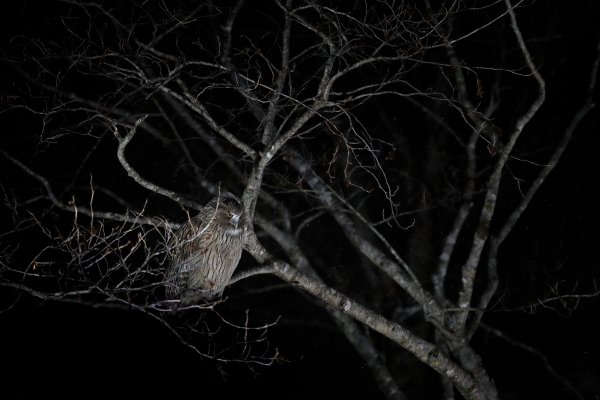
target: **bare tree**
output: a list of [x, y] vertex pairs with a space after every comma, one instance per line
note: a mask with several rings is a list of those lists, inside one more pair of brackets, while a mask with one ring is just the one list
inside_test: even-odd
[[[227, 299], [189, 306], [185, 317], [174, 315], [163, 294], [168, 239], [206, 200], [224, 190], [243, 195], [246, 216], [245, 249], [253, 258], [229, 283], [247, 293], [274, 289], [256, 284], [258, 275], [271, 274], [302, 292], [325, 309], [368, 366], [385, 398], [402, 399], [419, 384], [398, 378], [396, 370], [416, 362], [397, 351], [398, 364], [386, 359], [389, 345], [369, 333], [376, 331], [438, 373], [444, 398], [455, 399], [455, 389], [466, 399], [498, 399], [498, 391], [472, 341], [498, 289], [501, 248], [594, 104], [598, 60], [579, 67], [589, 79], [576, 82], [587, 90], [558, 139], [530, 129], [546, 100], [544, 72], [520, 26], [521, 1], [449, 2], [423, 5], [419, 2], [343, 2], [322, 4], [308, 0], [292, 0], [247, 4], [241, 0], [226, 6], [201, 2], [103, 5], [99, 3], [67, 2], [58, 21], [64, 30], [55, 38], [14, 38], [2, 57], [13, 82], [3, 113], [33, 120], [13, 130], [25, 143], [9, 144], [0, 151], [7, 174], [3, 189], [5, 219], [1, 230], [0, 285], [38, 298], [139, 311], [153, 317], [204, 358], [271, 365], [280, 355], [266, 343], [267, 331], [278, 320], [254, 324], [250, 315], [240, 324], [220, 315], [220, 306], [240, 299]], [[243, 338], [215, 346], [212, 324], [224, 325]], [[20, 237], [36, 238], [17, 246]], [[218, 321], [205, 322], [208, 313]]]

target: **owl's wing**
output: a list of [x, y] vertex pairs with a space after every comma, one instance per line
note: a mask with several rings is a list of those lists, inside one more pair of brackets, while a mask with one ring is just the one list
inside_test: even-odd
[[202, 219], [196, 216], [188, 221], [179, 228], [170, 239], [167, 245], [170, 259], [169, 266], [166, 276], [167, 292], [170, 298], [178, 297], [180, 289], [187, 286], [187, 282], [189, 278], [189, 273], [200, 260], [195, 257], [201, 251], [202, 241], [198, 240], [200, 233], [205, 229], [202, 225]]
[[176, 260], [183, 261], [189, 258], [191, 254], [195, 254], [203, 250], [207, 244], [207, 238], [210, 242], [210, 225], [216, 223], [215, 216], [215, 208], [209, 203], [201, 209], [198, 214], [187, 221], [175, 234], [172, 239], [171, 249]]
[[200, 212], [181, 227], [172, 238], [168, 248], [171, 253], [171, 262], [167, 277], [167, 294], [172, 298], [186, 297], [186, 293], [204, 286], [204, 281], [208, 272], [204, 270], [207, 266], [206, 261], [207, 253], [214, 241], [215, 226], [218, 222], [216, 218], [216, 208], [209, 202]]

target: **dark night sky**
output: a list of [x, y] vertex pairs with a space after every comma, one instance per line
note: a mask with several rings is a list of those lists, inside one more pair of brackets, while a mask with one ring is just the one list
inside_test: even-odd
[[[93, 392], [115, 397], [125, 393], [139, 395], [169, 393], [169, 399], [188, 392], [204, 399], [206, 392], [218, 392], [225, 398], [243, 396], [266, 399], [305, 399], [378, 398], [377, 388], [363, 362], [322, 310], [292, 289], [279, 289], [275, 298], [266, 294], [244, 297], [244, 285], [236, 285], [231, 291], [232, 297], [247, 300], [248, 308], [262, 320], [282, 315], [282, 322], [269, 330], [269, 345], [278, 348], [285, 360], [271, 367], [228, 364], [219, 366], [210, 361], [202, 361], [156, 321], [138, 313], [93, 308], [75, 304], [41, 303], [24, 296], [14, 306], [15, 294], [2, 293], [0, 309], [8, 308], [0, 316], [0, 360], [5, 370], [0, 376], [0, 393], [15, 389], [22, 395], [55, 395], [63, 397], [84, 397]], [[600, 148], [599, 120], [597, 109], [575, 134], [560, 163], [552, 173], [519, 223], [518, 234], [507, 240], [503, 263], [507, 268], [500, 277], [507, 286], [519, 289], [505, 291], [496, 308], [483, 321], [493, 327], [501, 326], [506, 334], [546, 355], [557, 373], [568, 380], [589, 399], [600, 399], [599, 352], [594, 344], [600, 336], [600, 297], [582, 299], [571, 311], [538, 308], [535, 313], [509, 310], [529, 303], [542, 293], [550, 281], [557, 283], [561, 292], [590, 293], [600, 279], [598, 187], [600, 176], [597, 153]], [[539, 357], [500, 340], [483, 330], [473, 340], [506, 398], [551, 399], [567, 398], [563, 387], [548, 373]], [[5, 38], [21, 34], [31, 37], [44, 33], [43, 19], [53, 8], [40, 9], [35, 2], [0, 6], [4, 46]], [[549, 94], [564, 90], [568, 96], [549, 103], [545, 116], [564, 124], [563, 110], [575, 107], [569, 96], [569, 82], [549, 84]], [[575, 77], [580, 73], [573, 59], [581, 54], [582, 64], [592, 58], [574, 43], [568, 47], [553, 49], [554, 57], [568, 63]], [[564, 9], [570, 27], [578, 20], [589, 26], [597, 23], [594, 14], [582, 15], [578, 11], [589, 3], [581, 0]], [[2, 114], [10, 129], [2, 129], [0, 146], [18, 148], [9, 136], [18, 134], [23, 122]], [[0, 161], [0, 183], [12, 182], [6, 174], [13, 171]], [[241, 318], [245, 307], [240, 306], [229, 311]], [[261, 282], [278, 283], [273, 278], [248, 285], [259, 288]], [[253, 265], [248, 257], [243, 259], [243, 266]], [[544, 268], [553, 272], [544, 281]], [[534, 15], [529, 15], [532, 23], [540, 23]], [[0, 87], [3, 98], [10, 90]], [[9, 88], [12, 84], [3, 78], [2, 84]], [[589, 38], [600, 33], [589, 31]]]

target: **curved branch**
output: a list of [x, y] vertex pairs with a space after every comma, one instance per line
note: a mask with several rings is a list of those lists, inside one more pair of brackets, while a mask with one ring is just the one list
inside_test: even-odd
[[[283, 36], [283, 40], [281, 52], [281, 66], [278, 72], [278, 76], [276, 82], [275, 87], [269, 101], [269, 105], [262, 137], [262, 143], [267, 146], [272, 142], [275, 132], [274, 128], [275, 118], [279, 109], [279, 100], [288, 74], [290, 53], [290, 43], [291, 21], [290, 14], [286, 12], [284, 26], [282, 34]], [[291, 0], [287, 0], [285, 7], [289, 10], [291, 7]]]
[[597, 55], [592, 67], [588, 85], [588, 92], [587, 97], [583, 105], [573, 116], [565, 131], [563, 136], [544, 168], [540, 171], [535, 179], [520, 202], [507, 219], [500, 229], [499, 233], [492, 239], [487, 259], [487, 264], [488, 284], [482, 295], [477, 308], [476, 318], [470, 329], [472, 334], [480, 322], [483, 315], [483, 310], [487, 309], [490, 302], [496, 291], [498, 285], [497, 268], [497, 259], [498, 249], [515, 226], [543, 183], [558, 163], [571, 140], [572, 136], [583, 120], [596, 105], [593, 99], [593, 93], [596, 87], [597, 83], [598, 72], [600, 68], [600, 41], [597, 44]]
[[41, 175], [37, 173], [15, 158], [2, 149], [0, 149], [0, 154], [17, 166], [30, 176], [39, 182], [44, 187], [48, 199], [57, 207], [65, 211], [82, 214], [92, 218], [99, 218], [121, 222], [127, 222], [139, 225], [149, 225], [157, 227], [161, 227], [171, 229], [179, 228], [179, 224], [175, 224], [159, 218], [150, 218], [139, 215], [122, 214], [113, 212], [101, 211], [94, 210], [86, 207], [77, 206], [74, 201], [68, 204], [62, 201], [57, 197], [52, 188], [49, 181]]
[[517, 121], [514, 130], [502, 151], [493, 172], [488, 181], [484, 202], [477, 228], [467, 262], [462, 266], [461, 277], [462, 289], [459, 295], [458, 305], [466, 311], [458, 314], [458, 329], [465, 330], [473, 292], [476, 272], [484, 246], [488, 239], [491, 221], [494, 214], [502, 173], [509, 157], [517, 141], [526, 125], [530, 122], [545, 101], [545, 83], [533, 62], [517, 23], [515, 14], [509, 0], [504, 0], [511, 20], [511, 27], [517, 39], [519, 47], [529, 69], [537, 84], [538, 95], [530, 106]]
[[125, 156], [125, 150], [130, 141], [132, 140], [137, 130], [137, 127], [145, 120], [147, 116], [143, 116], [137, 120], [127, 134], [123, 137], [120, 136], [117, 127], [113, 125], [115, 138], [116, 137], [119, 143], [117, 151], [117, 155], [120, 162], [127, 174], [143, 187], [150, 191], [160, 194], [178, 203], [197, 210], [201, 209], [201, 205], [195, 202], [190, 201], [173, 191], [168, 190], [146, 180], [129, 164]]

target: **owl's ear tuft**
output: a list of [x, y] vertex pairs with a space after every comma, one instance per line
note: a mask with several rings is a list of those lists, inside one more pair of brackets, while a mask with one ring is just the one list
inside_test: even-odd
[[231, 200], [235, 202], [239, 205], [242, 205], [242, 203], [240, 199], [236, 196], [230, 192], [222, 192], [220, 198], [222, 201]]

